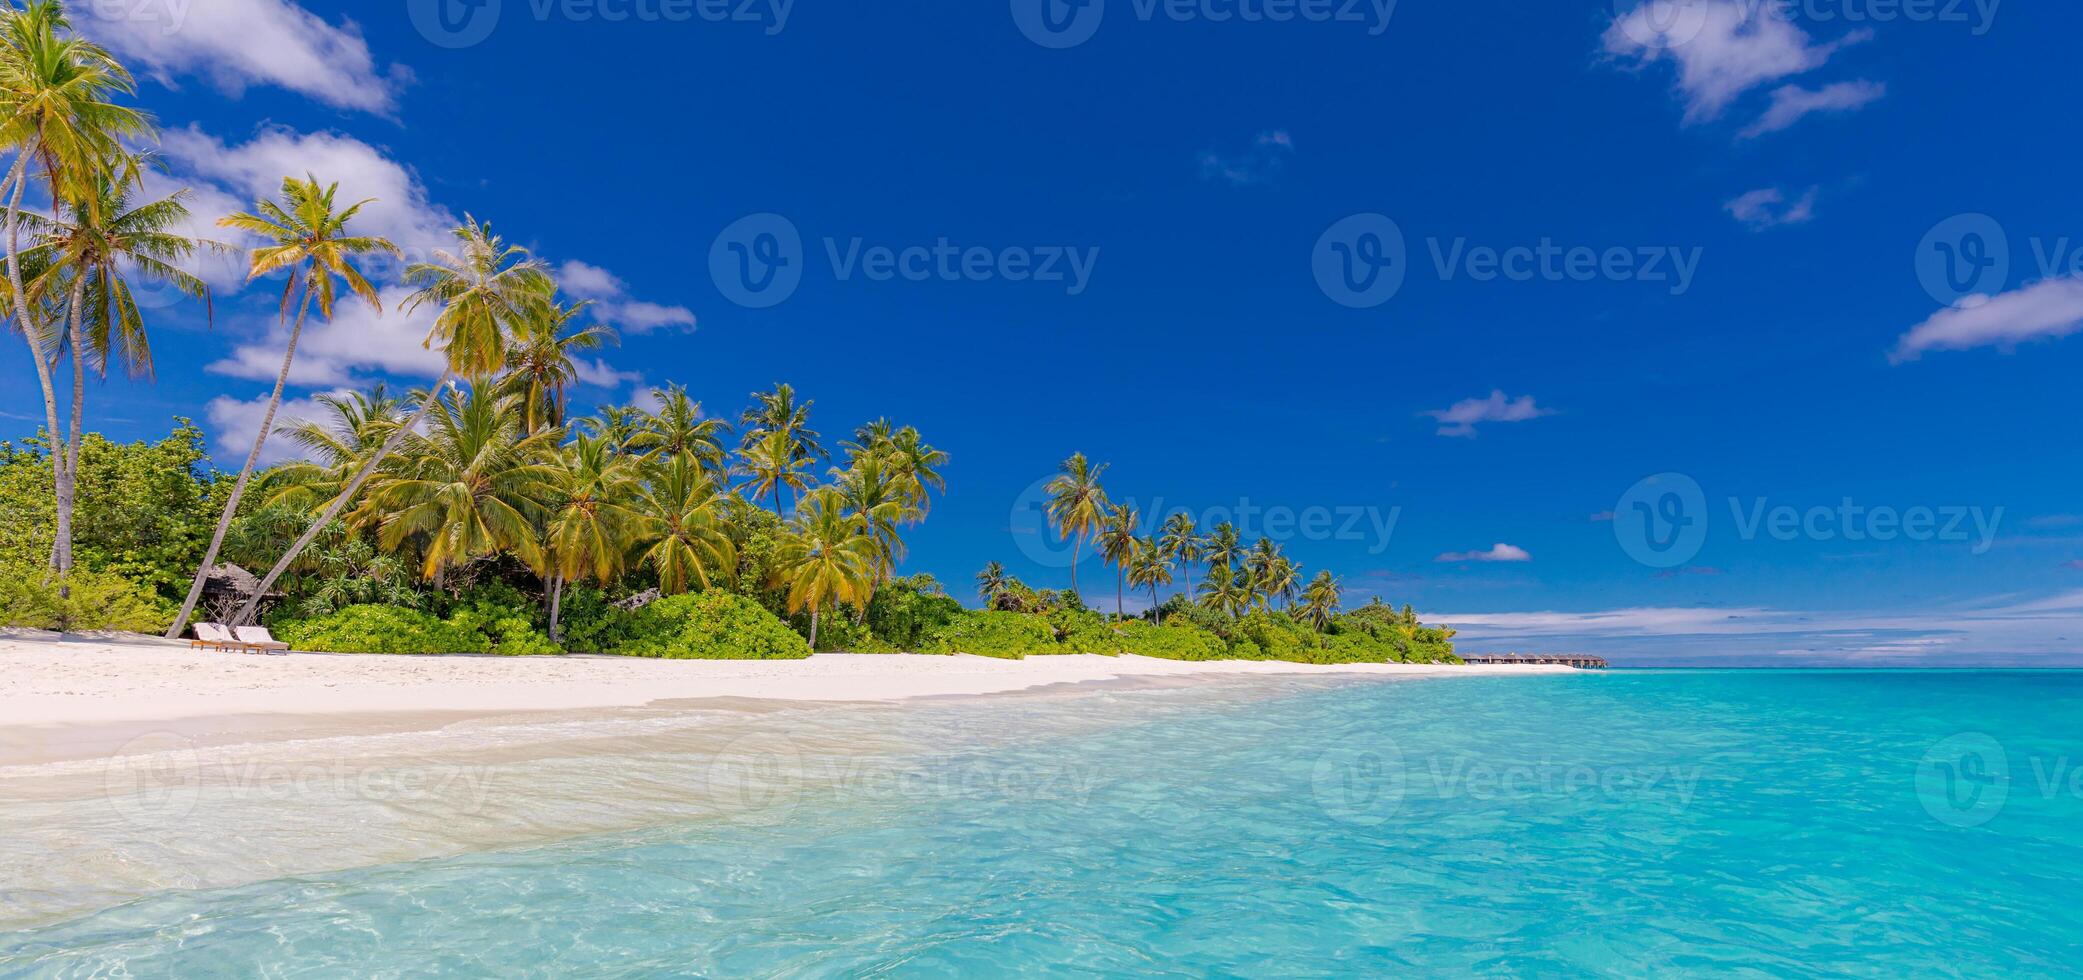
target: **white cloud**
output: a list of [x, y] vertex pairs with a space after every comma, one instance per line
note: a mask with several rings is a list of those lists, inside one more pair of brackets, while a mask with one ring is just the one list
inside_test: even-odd
[[1789, 202], [1779, 188], [1767, 188], [1751, 191], [1725, 203], [1724, 207], [1734, 218], [1754, 231], [1759, 231], [1776, 227], [1806, 223], [1814, 218], [1814, 206], [1819, 195], [1819, 188], [1811, 187], [1799, 199]]
[[1738, 97], [1760, 86], [1823, 66], [1838, 48], [1871, 38], [1871, 31], [1859, 30], [1834, 43], [1818, 44], [1787, 17], [1782, 5], [1744, 0], [1685, 0], [1674, 23], [1659, 23], [1659, 18], [1671, 15], [1671, 4], [1641, 3], [1616, 19], [1602, 37], [1606, 54], [1645, 66], [1668, 59], [1676, 63], [1676, 87], [1686, 106], [1686, 122], [1699, 122], [1716, 118]]
[[1887, 88], [1879, 83], [1862, 80], [1830, 84], [1813, 90], [1794, 84], [1783, 86], [1773, 91], [1770, 107], [1752, 124], [1740, 132], [1742, 138], [1752, 138], [1789, 128], [1808, 115], [1819, 112], [1846, 112], [1862, 107], [1883, 97]]
[[[352, 137], [335, 133], [301, 133], [281, 127], [266, 127], [245, 143], [233, 145], [192, 127], [164, 132], [160, 146], [178, 182], [215, 194], [218, 207], [227, 199], [237, 202], [235, 210], [251, 210], [254, 201], [278, 196], [284, 176], [314, 176], [323, 184], [339, 183], [336, 202], [342, 208], [365, 199], [372, 199], [356, 216], [349, 228], [357, 234], [383, 236], [407, 252], [407, 261], [423, 261], [433, 249], [448, 247], [458, 219], [448, 210], [432, 203], [423, 184], [412, 170], [390, 159], [383, 151]], [[396, 260], [371, 258], [372, 275], [396, 274]]]
[[[336, 301], [334, 321], [323, 321], [314, 309], [306, 323], [290, 375], [292, 386], [329, 386], [359, 383], [369, 373], [430, 378], [439, 377], [444, 367], [442, 355], [423, 346], [437, 312], [433, 305], [423, 305], [408, 313], [401, 309], [411, 290], [392, 285], [378, 291], [384, 309], [380, 315], [357, 298], [343, 296]], [[271, 319], [264, 338], [236, 346], [229, 356], [209, 365], [207, 371], [234, 377], [272, 381], [280, 370], [286, 331]]]
[[1450, 552], [1439, 555], [1434, 561], [1450, 563], [1483, 562], [1497, 562], [1512, 563], [1531, 562], [1532, 556], [1525, 549], [1505, 543], [1498, 543], [1488, 550], [1463, 552]]
[[625, 333], [642, 334], [666, 327], [677, 327], [691, 331], [698, 324], [695, 314], [685, 306], [661, 304], [629, 298], [624, 282], [606, 269], [578, 260], [569, 260], [559, 266], [557, 272], [560, 287], [573, 296], [594, 302], [594, 314], [602, 321]]
[[277, 86], [341, 108], [387, 113], [408, 73], [400, 65], [381, 72], [357, 25], [345, 18], [336, 26], [286, 0], [106, 0], [69, 5], [69, 12], [79, 19], [82, 31], [169, 84], [177, 75], [198, 75], [235, 97], [249, 84]]
[[1927, 350], [1960, 350], [1985, 346], [2009, 348], [2021, 342], [2066, 336], [2083, 328], [2083, 278], [2049, 279], [1992, 297], [1979, 295], [1969, 297], [1950, 308], [1940, 311], [1902, 335], [1889, 359], [1896, 364], [1918, 359]]
[[626, 384], [642, 387], [644, 379], [642, 373], [616, 370], [603, 359], [597, 358], [590, 361], [576, 358], [573, 363], [579, 383], [601, 388], [614, 389]]
[[[223, 395], [214, 398], [205, 405], [206, 417], [211, 426], [212, 442], [220, 459], [243, 461], [258, 433], [269, 394], [265, 392], [252, 400], [242, 400]], [[286, 398], [278, 407], [273, 424], [277, 428], [297, 420], [330, 418], [329, 410], [317, 403], [315, 396], [301, 398]], [[260, 466], [307, 458], [295, 442], [278, 434], [271, 434], [260, 458]], [[331, 394], [343, 396], [348, 392], [335, 389]]]
[[1494, 390], [1487, 398], [1463, 400], [1446, 409], [1425, 412], [1440, 423], [1439, 436], [1469, 438], [1477, 436], [1476, 426], [1481, 423], [1505, 423], [1525, 421], [1553, 414], [1552, 410], [1537, 407], [1533, 396], [1529, 395], [1514, 399], [1508, 398], [1502, 390]]

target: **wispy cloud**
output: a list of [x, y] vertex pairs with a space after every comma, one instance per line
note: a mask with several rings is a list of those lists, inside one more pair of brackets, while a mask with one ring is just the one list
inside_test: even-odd
[[1505, 543], [1498, 543], [1489, 549], [1480, 551], [1458, 552], [1450, 552], [1439, 555], [1434, 561], [1445, 563], [1516, 563], [1531, 562], [1532, 556], [1525, 549]]
[[1891, 364], [1912, 361], [1933, 350], [1961, 350], [1994, 345], [2005, 350], [2024, 342], [2062, 337], [2083, 328], [2083, 278], [2063, 278], [2046, 280], [1992, 297], [1977, 295], [1936, 313], [1903, 335], [1890, 355]]
[[697, 326], [697, 316], [685, 306], [660, 304], [631, 298], [623, 281], [606, 269], [578, 260], [563, 262], [558, 271], [559, 284], [571, 295], [592, 301], [598, 318], [625, 333], [642, 334], [670, 326], [690, 331]]
[[1783, 86], [1773, 91], [1771, 105], [1759, 119], [1741, 131], [1740, 136], [1749, 139], [1789, 128], [1807, 116], [1818, 112], [1845, 112], [1857, 109], [1880, 99], [1886, 94], [1886, 87], [1880, 83], [1861, 80], [1829, 84], [1819, 89], [1808, 89], [1796, 84]]
[[1758, 87], [1820, 68], [1842, 47], [1870, 39], [1871, 30], [1854, 31], [1836, 42], [1819, 43], [1788, 18], [1783, 5], [1742, 0], [1687, 0], [1668, 23], [1672, 7], [1644, 1], [1616, 17], [1601, 39], [1606, 55], [1643, 67], [1669, 60], [1676, 65], [1675, 91], [1685, 105], [1688, 124], [1719, 118], [1734, 100]]
[[1200, 157], [1202, 175], [1205, 179], [1222, 181], [1236, 187], [1260, 183], [1273, 179], [1281, 172], [1295, 148], [1291, 134], [1284, 130], [1271, 130], [1260, 133], [1249, 148], [1241, 152], [1228, 154], [1206, 151]]
[[1789, 201], [1779, 188], [1765, 188], [1751, 191], [1725, 203], [1724, 209], [1738, 221], [1754, 231], [1761, 231], [1772, 228], [1806, 223], [1814, 218], [1814, 206], [1819, 195], [1819, 188], [1811, 187], [1796, 200]]
[[86, 33], [171, 86], [178, 76], [200, 76], [221, 90], [237, 96], [249, 85], [273, 86], [293, 91], [336, 107], [382, 113], [393, 109], [398, 91], [411, 77], [401, 65], [381, 70], [358, 26], [347, 18], [333, 24], [287, 0], [191, 0], [187, 2], [92, 2], [67, 5]]
[[1552, 410], [1539, 407], [1532, 395], [1510, 398], [1501, 390], [1495, 390], [1485, 398], [1463, 400], [1446, 409], [1434, 410], [1422, 413], [1437, 420], [1440, 424], [1437, 434], [1444, 437], [1472, 438], [1477, 435], [1477, 425], [1485, 423], [1507, 423], [1520, 422], [1555, 414]]

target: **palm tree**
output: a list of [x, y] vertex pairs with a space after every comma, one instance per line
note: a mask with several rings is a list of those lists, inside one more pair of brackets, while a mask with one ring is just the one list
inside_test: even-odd
[[1194, 589], [1189, 568], [1202, 559], [1206, 542], [1198, 536], [1196, 523], [1190, 514], [1180, 511], [1170, 515], [1163, 524], [1161, 537], [1159, 541], [1164, 557], [1178, 563], [1184, 578], [1185, 589], [1190, 595]]
[[867, 535], [858, 517], [847, 513], [845, 502], [832, 487], [806, 492], [798, 503], [797, 514], [775, 546], [770, 583], [786, 588], [786, 609], [793, 614], [807, 609], [811, 614], [810, 643], [814, 651], [822, 612], [830, 605], [849, 602], [864, 604], [873, 579], [878, 550], [874, 540]]
[[728, 424], [719, 419], [705, 417], [700, 403], [691, 399], [683, 386], [671, 385], [652, 392], [659, 404], [657, 411], [645, 414], [639, 426], [629, 437], [628, 446], [650, 459], [667, 459], [683, 456], [690, 458], [716, 476], [719, 482], [728, 474], [727, 453], [720, 437], [730, 431]]
[[530, 514], [540, 508], [536, 496], [552, 472], [539, 460], [555, 446], [556, 431], [524, 435], [519, 411], [497, 398], [485, 383], [442, 396], [429, 396], [436, 409], [425, 416], [428, 433], [421, 435], [403, 426], [408, 443], [395, 473], [387, 473], [372, 491], [371, 504], [383, 515], [378, 527], [379, 544], [394, 551], [411, 536], [426, 535], [422, 577], [431, 580], [447, 568], [502, 551], [510, 552], [534, 569], [547, 566]]
[[552, 454], [535, 493], [548, 507], [542, 535], [549, 603], [548, 633], [552, 642], [561, 642], [559, 626], [564, 583], [591, 579], [605, 584], [619, 575], [639, 517], [630, 505], [638, 483], [630, 461], [616, 454], [607, 439], [582, 436]]
[[[60, 427], [54, 373], [61, 337], [50, 320], [55, 309], [27, 298], [20, 241], [24, 215], [20, 204], [36, 161], [51, 201], [83, 201], [90, 210], [99, 204], [97, 191], [113, 170], [129, 168], [122, 140], [152, 133], [150, 116], [108, 100], [135, 92], [132, 76], [106, 50], [73, 34], [62, 4], [54, 0], [28, 0], [22, 9], [0, 8], [0, 147], [14, 151], [15, 160], [0, 189], [7, 200], [5, 219], [7, 281], [18, 329], [30, 349], [45, 402], [57, 513], [51, 564], [62, 573], [71, 566], [71, 524], [76, 456]], [[75, 388], [83, 384], [83, 369], [75, 367]]]
[[[283, 363], [263, 415], [255, 442], [228, 497], [215, 532], [181, 610], [166, 636], [177, 639], [187, 624], [267, 440], [288, 379], [303, 325], [314, 300], [326, 320], [332, 320], [339, 281], [380, 314], [381, 302], [376, 290], [353, 263], [356, 258], [377, 253], [401, 254], [386, 238], [345, 235], [346, 226], [370, 199], [340, 209], [335, 202], [338, 184], [321, 187], [314, 176], [303, 180], [284, 178], [281, 201], [258, 201], [254, 213], [237, 213], [219, 220], [219, 225], [257, 234], [274, 242], [250, 252], [249, 281], [285, 268], [290, 272], [279, 306], [277, 322], [286, 322], [293, 297], [301, 292], [297, 315], [288, 335]], [[258, 589], [246, 607], [248, 615], [266, 591]], [[303, 544], [331, 519], [316, 522]], [[276, 567], [286, 569], [292, 554]]]
[[[42, 273], [28, 283], [32, 297], [67, 295], [67, 342], [72, 353], [73, 379], [66, 473], [77, 474], [83, 433], [87, 359], [91, 355], [97, 362], [97, 373], [105, 378], [110, 360], [120, 361], [131, 375], [150, 377], [153, 367], [148, 335], [128, 278], [132, 271], [161, 281], [180, 293], [209, 302], [209, 288], [202, 280], [176, 266], [202, 245], [225, 248], [219, 243], [190, 239], [173, 230], [188, 219], [183, 192], [132, 208], [127, 187], [106, 175], [89, 202], [68, 202], [57, 210], [71, 219], [51, 223], [33, 252], [48, 253]], [[70, 531], [75, 487], [58, 494], [58, 524]], [[64, 535], [53, 552], [61, 553], [60, 572], [71, 569], [70, 535]]]
[[811, 485], [811, 479], [802, 471], [810, 465], [810, 460], [800, 455], [788, 432], [775, 430], [742, 448], [739, 472], [752, 478], [743, 488], [749, 500], [771, 493], [777, 514], [781, 512], [781, 488], [790, 487], [799, 497]]
[[502, 382], [502, 393], [521, 398], [526, 429], [531, 433], [565, 424], [566, 390], [578, 381], [578, 367], [572, 353], [596, 349], [616, 339], [613, 328], [599, 324], [573, 329], [573, 325], [589, 304], [583, 302], [562, 306], [550, 301], [533, 310], [507, 353], [506, 374]]
[[1139, 516], [1131, 504], [1118, 504], [1108, 510], [1097, 538], [1103, 559], [1117, 568], [1117, 619], [1125, 619], [1124, 600], [1127, 568], [1140, 541], [1138, 536]]
[[1244, 563], [1248, 578], [1254, 589], [1268, 604], [1273, 597], [1291, 597], [1296, 587], [1297, 567], [1283, 555], [1279, 545], [1267, 537], [1260, 537]]
[[1152, 599], [1152, 618], [1156, 618], [1159, 602], [1158, 587], [1171, 584], [1173, 563], [1162, 545], [1155, 539], [1143, 539], [1136, 543], [1133, 554], [1128, 564], [1127, 581], [1133, 587], [1150, 589]]
[[1225, 564], [1218, 564], [1211, 567], [1208, 579], [1200, 585], [1198, 591], [1201, 606], [1236, 617], [1249, 610], [1253, 600], [1249, 589], [1232, 566]]
[[[452, 232], [461, 244], [460, 253], [436, 250], [432, 262], [412, 264], [405, 271], [405, 282], [420, 287], [404, 301], [407, 313], [428, 302], [443, 304], [425, 344], [431, 348], [438, 339], [444, 356], [444, 374], [435, 382], [435, 393], [457, 375], [476, 381], [490, 376], [506, 361], [509, 340], [553, 300], [554, 282], [524, 249], [509, 246], [491, 232], [490, 225], [470, 219]], [[422, 400], [418, 413], [386, 441], [261, 581], [261, 586], [236, 615], [240, 622], [250, 621], [264, 593], [321, 531], [349, 502], [390, 453], [395, 452], [409, 433], [417, 429], [436, 399]]]
[[648, 423], [648, 415], [640, 409], [633, 406], [600, 406], [594, 416], [580, 420], [580, 425], [592, 434], [606, 438], [623, 454], [630, 454], [634, 448], [632, 443]]
[[1303, 620], [1311, 624], [1314, 629], [1320, 633], [1327, 629], [1340, 607], [1342, 596], [1342, 584], [1328, 571], [1320, 571], [1303, 591], [1303, 604], [1299, 611]]
[[1082, 453], [1075, 453], [1059, 465], [1059, 474], [1044, 487], [1048, 497], [1047, 516], [1060, 535], [1074, 539], [1074, 546], [1071, 567], [1071, 591], [1077, 592], [1077, 567], [1084, 538], [1100, 529], [1105, 519], [1107, 502], [1100, 480], [1107, 466], [1091, 464]]
[[1204, 543], [1203, 557], [1211, 565], [1211, 573], [1215, 566], [1234, 566], [1241, 554], [1239, 533], [1232, 523], [1225, 521], [1219, 523]]
[[[807, 401], [797, 403], [795, 391], [791, 385], [778, 383], [772, 392], [753, 392], [754, 404], [741, 414], [742, 441], [741, 452], [749, 453], [760, 451], [770, 469], [785, 469], [809, 464], [829, 458], [829, 453], [818, 443], [819, 433], [807, 427], [809, 412], [815, 402]], [[771, 483], [775, 496], [776, 513], [780, 513], [779, 488], [785, 483], [800, 493], [804, 488], [789, 480]]]
[[267, 485], [271, 489], [265, 504], [315, 509], [341, 492], [360, 465], [373, 455], [402, 420], [404, 403], [390, 395], [386, 386], [379, 382], [368, 393], [320, 394], [313, 397], [331, 416], [326, 420], [293, 419], [276, 428], [277, 434], [296, 444], [309, 458], [278, 465], [266, 473]]
[[1009, 582], [1003, 563], [994, 560], [987, 563], [975, 578], [978, 585], [980, 597], [987, 609], [995, 606], [997, 597], [1008, 588]]
[[946, 482], [938, 470], [949, 463], [950, 455], [924, 443], [918, 429], [907, 426], [898, 431], [888, 442], [885, 452], [898, 476], [905, 484], [922, 518], [930, 508], [928, 488], [945, 493]]
[[864, 532], [876, 542], [877, 557], [875, 585], [889, 581], [893, 574], [895, 564], [906, 552], [898, 529], [900, 525], [913, 523], [918, 515], [904, 489], [879, 456], [868, 455], [858, 458], [852, 468], [843, 471], [834, 469], [832, 486], [849, 512], [861, 522]]
[[641, 551], [638, 560], [656, 572], [663, 595], [684, 594], [691, 580], [704, 588], [734, 575], [738, 559], [722, 510], [727, 497], [703, 467], [691, 457], [682, 455], [648, 463], [649, 473], [632, 506], [635, 516], [632, 535]]

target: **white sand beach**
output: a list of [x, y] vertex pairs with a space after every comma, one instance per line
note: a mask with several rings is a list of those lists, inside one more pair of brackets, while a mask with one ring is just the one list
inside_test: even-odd
[[1233, 661], [1188, 663], [1132, 656], [1064, 655], [1014, 661], [972, 656], [823, 654], [795, 661], [681, 661], [599, 656], [532, 657], [343, 655], [300, 653], [265, 655], [194, 650], [185, 643], [143, 637], [91, 638], [17, 633], [0, 640], [0, 727], [112, 724], [243, 715], [344, 715], [409, 712], [530, 712], [639, 707], [662, 701], [725, 698], [820, 702], [869, 701], [1007, 693], [1046, 686], [1140, 679], [1299, 675], [1395, 678], [1567, 672], [1568, 668], [1535, 666], [1319, 665]]

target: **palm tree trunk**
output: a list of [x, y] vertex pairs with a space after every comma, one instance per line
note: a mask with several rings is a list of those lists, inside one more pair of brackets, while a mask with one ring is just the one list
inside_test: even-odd
[[61, 576], [60, 597], [69, 597], [69, 587], [61, 579], [73, 568], [73, 521], [77, 491], [77, 477], [81, 447], [86, 379], [84, 364], [85, 346], [81, 323], [81, 310], [86, 284], [84, 275], [76, 275], [72, 294], [69, 301], [68, 327], [71, 349], [73, 388], [66, 464], [56, 486], [57, 506], [53, 559]]
[[1151, 613], [1151, 618], [1153, 623], [1160, 623], [1158, 608], [1161, 604], [1159, 600], [1157, 585], [1153, 582], [1151, 587], [1153, 602]]
[[1124, 602], [1125, 582], [1125, 566], [1117, 566], [1117, 620], [1125, 619], [1125, 606]]
[[561, 595], [563, 584], [563, 576], [552, 576], [549, 611], [549, 636], [552, 642], [561, 645], [561, 636], [559, 630], [559, 623], [561, 608]]
[[[178, 639], [189, 621], [242, 498], [269, 435], [275, 413], [280, 403], [304, 323], [313, 299], [312, 272], [307, 269], [302, 280], [303, 296], [295, 323], [287, 342], [284, 360], [254, 443], [225, 506], [211, 541], [179, 614], [165, 636], [170, 639]], [[252, 598], [256, 601], [267, 590], [263, 585]]]
[[[15, 301], [15, 312], [19, 327], [32, 353], [45, 402], [47, 431], [51, 445], [54, 489], [64, 482], [65, 470], [69, 455], [59, 423], [58, 404], [51, 364], [39, 336], [42, 331], [33, 314], [34, 306], [27, 301], [19, 264], [20, 202], [26, 185], [30, 146], [24, 144], [7, 179], [12, 185], [6, 211], [5, 224], [7, 239], [6, 263], [8, 279]], [[61, 554], [55, 537], [50, 564], [54, 571], [59, 567]]]
[[1071, 585], [1071, 590], [1074, 594], [1078, 591], [1077, 584], [1077, 567], [1079, 563], [1079, 554], [1082, 542], [1082, 531], [1074, 536], [1073, 560], [1070, 567]]
[[439, 400], [441, 389], [446, 386], [453, 372], [446, 369], [413, 416], [389, 435], [383, 445], [365, 462], [351, 481], [268, 572], [247, 602], [233, 619], [235, 624], [249, 622], [264, 595], [301, 553], [353, 498], [383, 460], [395, 450], [411, 432], [417, 428], [428, 412]]
[[809, 637], [809, 644], [814, 655], [816, 650], [821, 608], [813, 605], [811, 627]]

